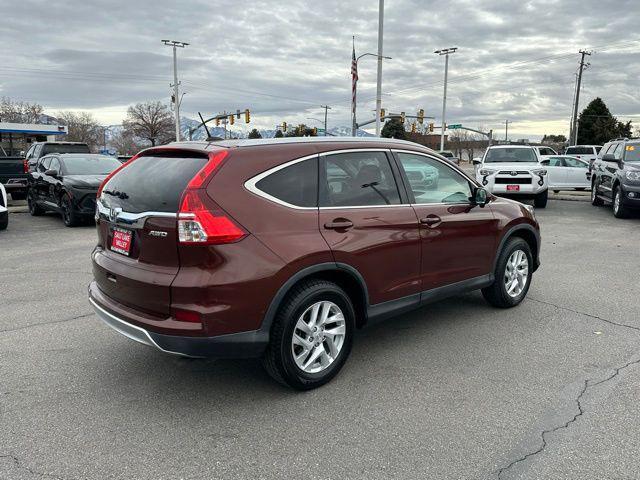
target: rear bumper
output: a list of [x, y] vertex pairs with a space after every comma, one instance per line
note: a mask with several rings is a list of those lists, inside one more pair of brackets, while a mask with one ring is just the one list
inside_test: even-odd
[[97, 288], [94, 281], [89, 288], [89, 300], [99, 318], [114, 330], [130, 339], [155, 348], [165, 353], [187, 357], [198, 358], [253, 358], [261, 356], [264, 352], [268, 343], [268, 333], [259, 330], [222, 335], [211, 337], [198, 337], [179, 335], [169, 335], [157, 333], [133, 324], [125, 317], [111, 312], [92, 295], [91, 290]]

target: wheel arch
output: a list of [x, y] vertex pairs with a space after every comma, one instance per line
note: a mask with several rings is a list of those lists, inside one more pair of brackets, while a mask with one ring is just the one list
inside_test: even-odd
[[261, 326], [260, 330], [264, 332], [270, 332], [271, 326], [280, 306], [287, 295], [294, 287], [302, 282], [313, 279], [322, 279], [335, 283], [345, 291], [352, 301], [356, 315], [356, 326], [361, 328], [366, 322], [369, 299], [365, 281], [361, 274], [352, 266], [340, 263], [327, 262], [306, 267], [292, 275], [278, 290], [268, 307]]
[[537, 270], [539, 264], [540, 236], [536, 229], [531, 225], [527, 223], [519, 224], [509, 228], [502, 238], [498, 247], [496, 256], [494, 260], [493, 270], [495, 270], [499, 255], [507, 241], [512, 238], [521, 238], [526, 241], [530, 248], [534, 259], [534, 266], [533, 271]]

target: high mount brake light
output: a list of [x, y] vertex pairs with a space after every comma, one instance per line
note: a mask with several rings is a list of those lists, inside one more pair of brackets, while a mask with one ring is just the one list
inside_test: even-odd
[[209, 161], [193, 178], [189, 183], [183, 195], [180, 210], [178, 214], [178, 238], [180, 243], [187, 244], [223, 244], [237, 242], [248, 234], [230, 218], [218, 207], [211, 209], [204, 204], [202, 196], [206, 195], [202, 186], [220, 166], [222, 162], [228, 155], [227, 151], [210, 154]]
[[101, 184], [97, 192], [97, 198], [99, 198], [103, 189], [106, 184], [113, 176], [132, 162], [140, 156], [140, 154], [137, 154], [129, 159], [128, 161], [124, 163], [114, 170], [109, 174], [107, 176]]

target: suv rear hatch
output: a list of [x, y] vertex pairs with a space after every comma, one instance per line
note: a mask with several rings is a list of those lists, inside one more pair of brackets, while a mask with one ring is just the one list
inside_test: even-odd
[[98, 245], [94, 253], [94, 275], [97, 285], [104, 294], [121, 304], [157, 317], [166, 318], [171, 315], [171, 285], [180, 267], [179, 250], [178, 213], [189, 186], [198, 178], [202, 180], [210, 176], [213, 156], [204, 152], [162, 148], [146, 151], [130, 160], [107, 178], [98, 193], [97, 212]]

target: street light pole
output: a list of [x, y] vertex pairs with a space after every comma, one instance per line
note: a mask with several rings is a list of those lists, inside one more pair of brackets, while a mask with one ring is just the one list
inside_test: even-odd
[[440, 150], [444, 150], [444, 141], [446, 125], [445, 121], [446, 107], [447, 90], [448, 72], [448, 64], [449, 54], [455, 53], [458, 47], [453, 47], [435, 51], [435, 53], [441, 56], [444, 55], [445, 57], [444, 87], [443, 96], [442, 121], [441, 135]]
[[173, 98], [174, 96], [175, 121], [176, 141], [180, 141], [180, 112], [179, 114], [181, 99], [179, 96], [179, 86], [177, 68], [177, 48], [183, 48], [190, 44], [188, 43], [170, 40], [161, 40], [164, 45], [173, 47], [173, 59], [174, 81], [173, 85], [174, 91]]
[[383, 30], [384, 8], [384, 0], [379, 0], [378, 49], [377, 54], [378, 58], [377, 67], [376, 113], [376, 136], [380, 137], [381, 125], [380, 114], [381, 106], [382, 84], [382, 70], [383, 48]]

